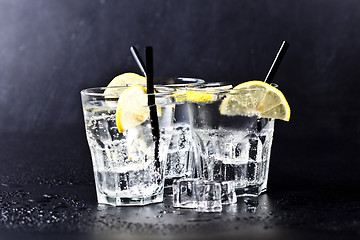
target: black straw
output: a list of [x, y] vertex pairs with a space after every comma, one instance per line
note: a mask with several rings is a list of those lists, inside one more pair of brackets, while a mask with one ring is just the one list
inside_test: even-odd
[[[271, 68], [270, 68], [266, 77], [264, 81], [270, 84], [273, 81], [274, 77], [287, 50], [289, 45], [289, 43], [285, 41], [284, 40], [272, 64]], [[269, 119], [265, 118], [258, 118], [257, 121], [257, 130], [260, 132], [265, 126], [268, 123]]]
[[264, 81], [265, 82], [270, 83], [273, 81], [274, 77], [287, 50], [289, 45], [289, 43], [285, 41], [284, 40], [279, 50], [267, 75]]
[[154, 83], [153, 58], [153, 48], [151, 47], [146, 47], [146, 65], [147, 81], [147, 85], [148, 103], [150, 111], [150, 121], [152, 129], [153, 138], [155, 143], [155, 152], [154, 152], [156, 164], [157, 167], [160, 167], [159, 156], [159, 141], [160, 137], [159, 128], [159, 124], [157, 115], [157, 111], [155, 103], [154, 87]]
[[147, 76], [144, 63], [136, 47], [131, 45], [130, 50], [137, 64], [145, 77]]

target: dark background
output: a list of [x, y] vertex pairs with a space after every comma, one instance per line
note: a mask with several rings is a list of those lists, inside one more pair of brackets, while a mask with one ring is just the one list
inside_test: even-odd
[[134, 44], [143, 53], [146, 46], [154, 46], [155, 76], [178, 76], [202, 78], [208, 81], [227, 81], [235, 84], [254, 79], [264, 79], [283, 40], [289, 41], [290, 46], [275, 79], [290, 104], [292, 115], [289, 123], [277, 121], [270, 168], [269, 194], [285, 191], [301, 191], [329, 189], [330, 197], [353, 191], [360, 179], [360, 163], [357, 154], [360, 144], [359, 104], [360, 48], [360, 2], [356, 0], [299, 0], [295, 1], [283, 0], [264, 1], [208, 0], [160, 0], [156, 1], [142, 0], [127, 1], [103, 0], [96, 1], [76, 0], [0, 0], [0, 123], [2, 163], [0, 170], [0, 180], [4, 183], [33, 183], [54, 181], [86, 183], [93, 183], [91, 160], [85, 136], [79, 91], [85, 88], [106, 85], [115, 76], [124, 72], [140, 72], [128, 48]]

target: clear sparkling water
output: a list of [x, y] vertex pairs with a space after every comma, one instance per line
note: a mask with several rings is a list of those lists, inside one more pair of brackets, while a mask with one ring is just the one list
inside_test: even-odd
[[259, 186], [266, 182], [269, 164], [270, 151], [272, 139], [272, 131], [264, 132], [262, 133], [261, 137], [254, 135], [244, 135], [248, 132], [241, 132], [233, 130], [229, 130], [221, 129], [221, 134], [215, 134], [210, 130], [201, 130], [197, 129], [196, 132], [202, 141], [203, 149], [201, 167], [203, 176], [208, 179], [211, 179], [219, 181], [228, 181], [235, 180], [237, 188], [241, 188], [255, 186]]
[[[164, 160], [162, 156], [157, 162], [154, 157], [154, 143], [152, 138], [151, 129], [149, 121], [144, 122], [143, 124], [120, 134], [116, 126], [115, 111], [114, 107], [107, 107], [105, 102], [97, 103], [96, 102], [89, 106], [84, 107], [85, 123], [87, 137], [92, 157], [98, 201], [100, 203], [107, 203], [113, 205], [139, 205], [162, 201], [163, 185], [163, 164]], [[166, 153], [167, 149], [165, 142], [169, 140], [169, 136], [162, 129], [161, 135], [159, 152]]]
[[178, 123], [174, 125], [174, 126], [168, 152], [166, 168], [165, 175], [167, 179], [171, 179], [192, 176], [194, 169], [193, 159], [194, 157], [193, 152], [191, 148], [192, 141], [190, 129], [190, 125], [185, 123]]
[[260, 120], [255, 117], [235, 116], [225, 116], [220, 114], [219, 108], [221, 101], [209, 104], [205, 103], [189, 103], [193, 131], [193, 137], [197, 146], [198, 152], [197, 172], [205, 179], [220, 181], [235, 181], [238, 195], [252, 194], [257, 195], [266, 190], [269, 165], [270, 153], [273, 135], [274, 121], [265, 119]]

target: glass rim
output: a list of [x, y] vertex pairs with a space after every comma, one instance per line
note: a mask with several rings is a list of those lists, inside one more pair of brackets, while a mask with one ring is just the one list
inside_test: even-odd
[[[245, 93], [249, 93], [255, 91], [263, 90], [263, 88], [246, 88], [234, 89], [234, 87], [231, 83], [223, 82], [215, 82], [211, 83], [206, 83], [201, 85], [188, 87], [187, 86], [186, 91], [190, 91], [206, 93], [211, 94], [230, 94]], [[278, 84], [272, 83], [270, 83], [270, 85], [276, 88], [278, 88]]]
[[[84, 89], [79, 92], [83, 95], [97, 97], [105, 97], [105, 96], [114, 98], [119, 97], [122, 93], [123, 92], [119, 93], [103, 94], [106, 89], [125, 89], [130, 87], [134, 85], [130, 85], [126, 86], [121, 86], [101, 87], [93, 87]], [[164, 97], [169, 96], [169, 97], [174, 96], [175, 92], [176, 94], [176, 89], [170, 87], [164, 86], [154, 85], [155, 90], [160, 89], [161, 92], [149, 93], [144, 93], [147, 95], [152, 95], [160, 97]], [[138, 85], [144, 87], [146, 87], [143, 85]], [[100, 92], [97, 91], [102, 91]]]
[[[177, 88], [185, 88], [189, 86], [195, 86], [200, 85], [205, 83], [205, 80], [199, 78], [187, 77], [155, 77], [154, 79], [155, 81], [155, 86], [163, 86]], [[175, 80], [173, 81], [179, 80], [183, 82], [177, 83], [162, 83], [156, 84], [159, 80]], [[158, 81], [156, 81], [157, 79]]]
[[233, 87], [232, 84], [224, 82], [208, 82], [210, 83], [205, 83], [200, 85], [194, 86], [186, 87], [186, 91], [196, 91], [200, 92], [217, 93], [226, 92]]

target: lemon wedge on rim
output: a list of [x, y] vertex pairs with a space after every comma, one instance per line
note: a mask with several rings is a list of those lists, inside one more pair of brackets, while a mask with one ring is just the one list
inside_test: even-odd
[[227, 86], [212, 87], [200, 88], [197, 90], [192, 90], [191, 88], [186, 90], [186, 100], [190, 102], [202, 102], [215, 101], [218, 99], [216, 93], [222, 90], [227, 90], [232, 88], [232, 85], [225, 85]]
[[230, 91], [228, 95], [223, 101], [220, 106], [220, 113], [224, 115], [230, 115], [228, 116], [239, 115], [253, 116], [256, 115], [265, 118], [271, 118], [289, 121], [290, 117], [290, 108], [288, 103], [285, 97], [282, 92], [273, 86], [264, 82], [255, 80], [242, 83], [233, 88], [234, 91]]
[[181, 102], [186, 100], [186, 90], [184, 89], [176, 89], [176, 91], [174, 95], [175, 95], [175, 101], [177, 102]]
[[121, 93], [123, 89], [113, 88], [110, 87], [122, 86], [141, 85], [146, 85], [146, 78], [135, 73], [124, 73], [115, 77], [107, 86], [109, 88], [105, 89], [104, 94], [108, 95], [109, 94], [121, 94]]

